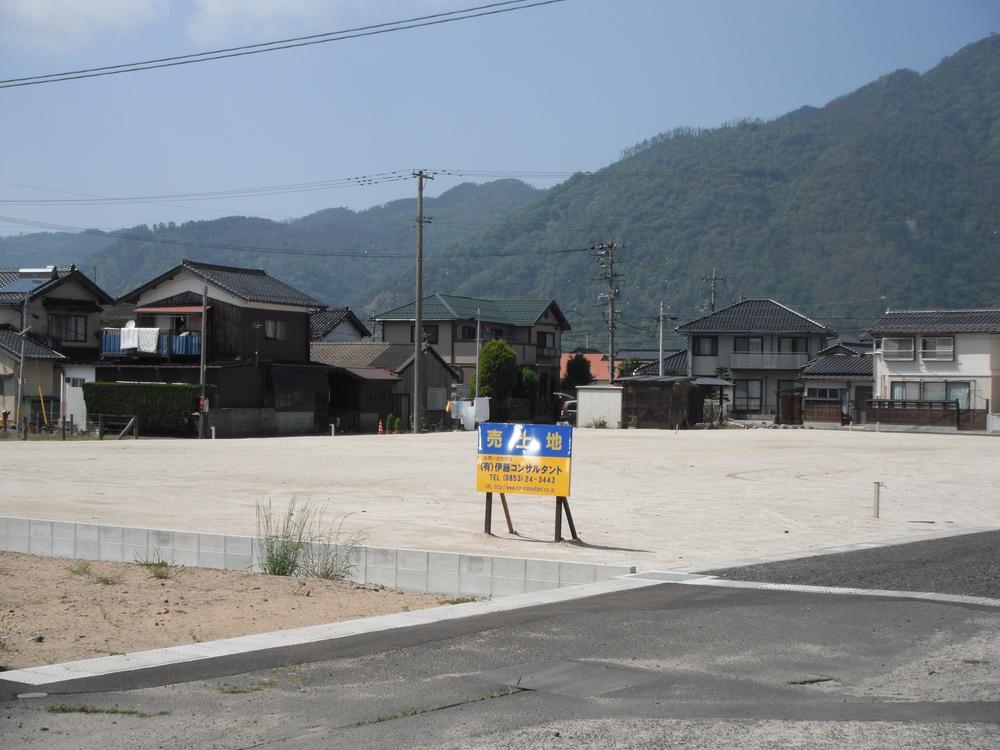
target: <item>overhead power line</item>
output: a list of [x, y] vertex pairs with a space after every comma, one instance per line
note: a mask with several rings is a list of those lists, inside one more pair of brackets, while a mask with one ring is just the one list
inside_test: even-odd
[[206, 62], [215, 60], [252, 55], [376, 35], [517, 11], [567, 1], [563, 0], [508, 0], [468, 8], [341, 30], [254, 44], [250, 44], [198, 53], [158, 58], [130, 63], [75, 70], [58, 73], [0, 80], [0, 88], [11, 88], [98, 77]]

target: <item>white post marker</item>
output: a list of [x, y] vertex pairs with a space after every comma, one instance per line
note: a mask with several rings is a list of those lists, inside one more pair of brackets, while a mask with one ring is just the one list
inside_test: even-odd
[[880, 518], [880, 489], [883, 483], [879, 481], [875, 481], [873, 487], [873, 518]]

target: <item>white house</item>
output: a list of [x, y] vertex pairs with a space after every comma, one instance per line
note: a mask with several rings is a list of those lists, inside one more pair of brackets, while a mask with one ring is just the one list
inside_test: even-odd
[[972, 412], [984, 422], [986, 413], [1000, 413], [1000, 308], [963, 310], [889, 311], [867, 330], [875, 339], [873, 368], [875, 400], [911, 403], [910, 410], [923, 410], [934, 404], [957, 405], [958, 409]]

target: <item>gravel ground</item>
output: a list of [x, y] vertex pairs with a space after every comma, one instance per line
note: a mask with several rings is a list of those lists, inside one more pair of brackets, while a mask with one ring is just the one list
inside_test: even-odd
[[1000, 598], [1000, 530], [844, 553], [817, 556], [787, 561], [707, 571], [719, 577], [764, 582], [929, 592]]

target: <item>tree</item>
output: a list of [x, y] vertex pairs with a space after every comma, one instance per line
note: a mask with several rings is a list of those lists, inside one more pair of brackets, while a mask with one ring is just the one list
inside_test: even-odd
[[517, 384], [514, 391], [514, 395], [519, 398], [528, 399], [530, 411], [533, 413], [537, 410], [537, 406], [539, 394], [539, 378], [537, 372], [529, 367], [521, 367], [517, 374]]
[[637, 368], [643, 364], [641, 360], [633, 356], [621, 361], [618, 367], [617, 376], [620, 377], [628, 377], [632, 376]]
[[516, 356], [512, 348], [503, 339], [494, 339], [485, 344], [481, 349], [479, 362], [480, 378], [478, 390], [478, 395], [491, 397], [495, 403], [505, 401], [513, 392], [517, 384], [518, 374], [516, 362]]
[[594, 380], [590, 367], [590, 362], [582, 353], [578, 353], [568, 360], [566, 370], [566, 375], [562, 382], [562, 388], [565, 390], [571, 390], [581, 385], [587, 385], [593, 382]]

